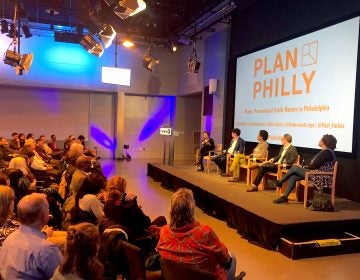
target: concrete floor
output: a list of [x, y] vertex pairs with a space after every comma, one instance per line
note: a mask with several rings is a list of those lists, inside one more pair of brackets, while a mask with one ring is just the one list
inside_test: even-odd
[[[316, 258], [312, 258], [297, 260], [292, 260], [275, 251], [270, 251], [249, 243], [238, 234], [235, 230], [228, 227], [225, 223], [205, 214], [200, 209], [196, 209], [196, 218], [200, 223], [210, 225], [218, 235], [220, 239], [236, 257], [238, 262], [237, 269], [237, 274], [242, 270], [246, 271], [247, 275], [245, 279], [249, 280], [268, 279], [274, 279], [278, 280], [285, 279], [290, 279], [294, 280], [301, 279], [309, 280], [322, 279], [333, 280], [342, 279], [346, 280], [359, 279], [360, 253]], [[153, 179], [147, 176], [147, 162], [160, 162], [160, 160], [154, 160], [134, 159], [130, 162], [120, 161], [102, 160], [103, 172], [108, 176], [116, 174], [124, 177], [128, 180], [127, 191], [137, 193], [139, 205], [142, 205], [143, 211], [153, 219], [160, 215], [168, 216], [169, 199], [173, 193], [161, 187], [159, 182], [154, 182]]]

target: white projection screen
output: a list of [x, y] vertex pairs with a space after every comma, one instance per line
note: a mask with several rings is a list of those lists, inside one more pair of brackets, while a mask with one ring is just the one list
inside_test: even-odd
[[355, 91], [358, 54], [359, 16], [317, 31], [237, 58], [236, 77], [236, 87], [234, 125], [242, 130], [241, 135], [245, 141], [256, 142], [256, 137], [260, 128], [269, 131], [269, 143], [280, 144], [280, 136], [289, 132], [293, 137], [293, 145], [298, 147], [313, 148], [318, 148], [318, 143], [323, 134], [333, 134], [338, 140], [336, 151], [352, 153], [354, 121]]

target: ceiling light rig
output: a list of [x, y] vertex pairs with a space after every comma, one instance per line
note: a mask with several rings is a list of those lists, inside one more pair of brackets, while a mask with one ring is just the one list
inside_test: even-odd
[[153, 71], [157, 64], [159, 64], [160, 61], [155, 59], [152, 55], [151, 47], [149, 46], [146, 53], [145, 54], [143, 60], [143, 67], [144, 67], [151, 72]]
[[196, 43], [194, 40], [192, 52], [187, 62], [187, 73], [191, 74], [198, 73], [200, 68], [201, 63], [199, 62], [196, 51]]
[[[10, 34], [12, 28], [12, 41], [4, 54], [3, 58], [4, 64], [11, 65], [9, 66], [15, 67], [15, 71], [16, 75], [22, 75], [25, 70], [26, 74], [29, 70], [31, 66], [33, 59], [33, 54], [27, 54], [21, 55], [20, 52], [20, 37], [21, 37], [18, 33], [16, 28], [18, 4], [18, 2], [17, 1], [15, 5], [14, 16], [14, 22], [11, 26], [9, 33]], [[13, 50], [9, 50], [11, 46], [13, 46]], [[16, 46], [18, 50], [16, 52]], [[19, 23], [20, 25], [20, 21], [19, 19]]]
[[113, 10], [116, 15], [122, 19], [125, 19], [138, 13], [146, 9], [146, 3], [142, 0], [123, 0], [119, 1], [115, 0], [104, 0], [107, 5]]

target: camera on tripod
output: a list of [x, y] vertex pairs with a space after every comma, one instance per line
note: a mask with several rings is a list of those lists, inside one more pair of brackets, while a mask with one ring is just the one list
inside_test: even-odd
[[122, 160], [131, 161], [131, 157], [128, 152], [129, 146], [128, 144], [124, 144], [123, 147], [123, 151], [124, 149], [123, 153], [120, 158], [116, 158], [119, 160]]

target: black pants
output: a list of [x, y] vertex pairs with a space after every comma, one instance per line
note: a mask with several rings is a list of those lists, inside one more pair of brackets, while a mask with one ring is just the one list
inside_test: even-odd
[[227, 154], [220, 154], [222, 155], [215, 156], [212, 160], [213, 162], [217, 164], [217, 165], [220, 169], [222, 173], [225, 173], [226, 172], [226, 168]]
[[205, 168], [203, 166], [203, 158], [204, 156], [208, 156], [210, 151], [212, 151], [209, 146], [205, 146], [201, 148], [199, 152], [200, 155], [199, 160], [199, 164], [201, 168]]
[[267, 163], [259, 167], [259, 171], [253, 183], [254, 185], [258, 186], [260, 183], [264, 175], [269, 172], [277, 172], [277, 168], [278, 168], [276, 164], [271, 163]]

